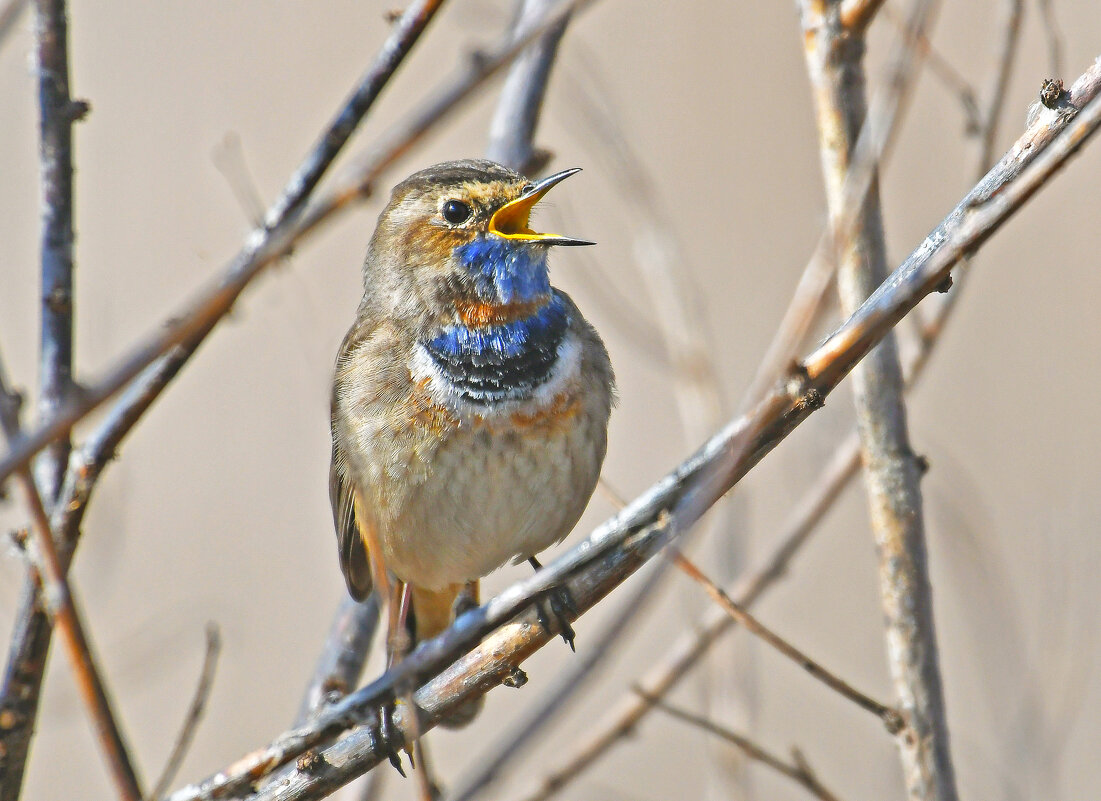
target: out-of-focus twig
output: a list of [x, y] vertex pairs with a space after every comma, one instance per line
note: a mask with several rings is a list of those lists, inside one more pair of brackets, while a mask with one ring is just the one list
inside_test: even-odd
[[[550, 159], [550, 153], [535, 148], [534, 139], [546, 90], [559, 45], [569, 21], [567, 14], [537, 39], [515, 60], [502, 88], [491, 123], [486, 155], [489, 159], [508, 166], [526, 175], [533, 175], [542, 169]], [[554, 7], [555, 0], [518, 0], [514, 30], [517, 37], [523, 35], [525, 27], [537, 21]]]
[[300, 770], [253, 798], [306, 800], [360, 775], [385, 757], [375, 714], [379, 704], [413, 681], [426, 681], [415, 694], [416, 707], [424, 713], [421, 730], [426, 731], [443, 715], [513, 676], [518, 664], [550, 639], [531, 612], [534, 602], [555, 587], [568, 584], [581, 614], [638, 569], [736, 484], [742, 476], [816, 409], [852, 368], [908, 312], [945, 281], [962, 255], [978, 248], [1060, 168], [1101, 125], [1101, 103], [1094, 99], [1101, 87], [1101, 61], [1072, 86], [1058, 111], [1041, 112], [1021, 140], [870, 298], [746, 416], [731, 423], [686, 461], [580, 543], [528, 578], [518, 582], [482, 606], [465, 612], [443, 634], [419, 644], [415, 651], [374, 682], [333, 705], [309, 725], [287, 732], [204, 781], [173, 793], [172, 801], [219, 798], [238, 791], [302, 753], [344, 735], [318, 753], [328, 766], [323, 777]]
[[1053, 0], [1037, 0], [1043, 23], [1048, 51], [1049, 67], [1053, 77], [1061, 77], [1063, 73], [1063, 35], [1056, 17]]
[[193, 740], [206, 708], [216, 672], [218, 659], [221, 651], [221, 638], [218, 626], [212, 622], [207, 625], [205, 632], [206, 642], [203, 662], [197, 685], [183, 722], [164, 767], [150, 794], [150, 799], [158, 799], [166, 792], [174, 779]]
[[29, 4], [30, 0], [7, 0], [0, 9], [0, 47], [2, 47], [8, 36], [14, 28], [24, 10]]
[[[956, 801], [956, 790], [938, 656], [925, 542], [920, 462], [911, 449], [903, 399], [902, 371], [895, 337], [891, 333], [853, 370], [853, 389], [863, 453], [864, 473], [879, 561], [880, 588], [886, 628], [888, 659], [906, 726], [896, 729], [908, 797], [913, 801]], [[871, 178], [869, 189], [861, 199], [847, 197], [844, 190], [867, 114], [862, 44], [845, 24], [840, 2], [823, 4], [801, 3], [807, 65], [813, 89], [827, 201], [837, 236], [833, 242], [838, 256], [838, 289], [844, 314], [852, 314], [887, 277], [887, 258], [876, 175]], [[924, 36], [930, 2], [915, 4], [913, 31]], [[845, 216], [852, 220], [840, 226], [836, 221]]]
[[[82, 621], [56, 549], [48, 515], [29, 467], [21, 465], [17, 474], [31, 518], [31, 560], [41, 583], [41, 599], [55, 626], [60, 629], [78, 689], [86, 706], [120, 798], [124, 801], [142, 801], [143, 797], [138, 778], [98, 668], [95, 663]], [[0, 366], [0, 426], [9, 445], [19, 437], [19, 398], [9, 391], [2, 363]], [[19, 786], [15, 785], [11, 798], [17, 798]]]
[[797, 750], [795, 764], [790, 764], [768, 751], [746, 736], [738, 733], [705, 717], [691, 713], [664, 701], [660, 697], [650, 696], [638, 687], [635, 692], [650, 706], [661, 710], [670, 716], [715, 735], [739, 748], [747, 757], [766, 765], [801, 785], [813, 795], [823, 801], [837, 801], [837, 797], [822, 785]]
[[676, 549], [672, 549], [669, 554], [677, 567], [702, 586], [711, 598], [717, 604], [741, 626], [802, 667], [812, 676], [842, 696], [879, 718], [893, 735], [898, 733], [904, 724], [897, 710], [881, 703], [856, 689], [782, 638], [763, 624], [736, 602], [691, 561]]

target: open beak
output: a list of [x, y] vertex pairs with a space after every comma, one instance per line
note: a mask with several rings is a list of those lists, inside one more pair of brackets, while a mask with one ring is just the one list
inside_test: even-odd
[[553, 234], [534, 232], [529, 227], [529, 218], [532, 209], [550, 189], [565, 179], [580, 171], [580, 168], [571, 168], [550, 176], [536, 183], [519, 197], [498, 209], [491, 217], [488, 228], [489, 233], [506, 239], [541, 243], [549, 245], [591, 245], [596, 243], [590, 241]]

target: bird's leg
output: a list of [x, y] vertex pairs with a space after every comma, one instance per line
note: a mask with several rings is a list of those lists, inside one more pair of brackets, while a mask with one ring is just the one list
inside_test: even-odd
[[[563, 584], [554, 587], [546, 594], [547, 605], [541, 599], [535, 602], [535, 609], [540, 626], [549, 634], [553, 633], [550, 619], [552, 615], [557, 623], [559, 633], [566, 644], [575, 652], [575, 632], [570, 622], [570, 617], [576, 617], [577, 611], [575, 602], [568, 588]], [[543, 567], [536, 557], [532, 556], [527, 561], [537, 571]]]
[[[404, 582], [396, 581], [392, 584], [387, 580], [384, 586], [387, 593], [385, 603], [388, 623], [387, 630], [387, 671], [405, 656], [408, 651], [411, 640], [406, 625], [409, 603], [409, 587]], [[381, 745], [388, 757], [389, 763], [405, 778], [406, 774], [401, 763], [400, 754], [405, 745], [405, 740], [394, 721], [395, 701], [386, 701], [379, 707], [379, 730]], [[380, 587], [376, 577], [376, 588]], [[413, 759], [409, 751], [412, 766]]]

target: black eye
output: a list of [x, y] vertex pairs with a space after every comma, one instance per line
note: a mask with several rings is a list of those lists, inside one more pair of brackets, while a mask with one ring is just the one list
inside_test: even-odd
[[456, 225], [465, 222], [471, 215], [471, 208], [465, 203], [458, 200], [447, 200], [442, 207], [442, 214], [446, 221]]

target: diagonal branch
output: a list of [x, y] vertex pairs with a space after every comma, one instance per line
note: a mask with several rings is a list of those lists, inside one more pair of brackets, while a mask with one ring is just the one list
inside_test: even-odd
[[373, 767], [385, 755], [374, 711], [400, 687], [426, 681], [415, 694], [416, 705], [425, 713], [419, 729], [426, 732], [446, 711], [481, 695], [513, 674], [518, 664], [549, 639], [535, 620], [531, 604], [554, 587], [567, 583], [583, 613], [694, 522], [779, 442], [812, 413], [860, 359], [870, 351], [902, 317], [944, 282], [962, 256], [977, 249], [1060, 168], [1101, 125], [1101, 103], [1093, 99], [1101, 86], [1101, 63], [1095, 65], [1073, 86], [1059, 111], [1041, 112], [1025, 136], [850, 319], [805, 358], [792, 377], [778, 384], [747, 416], [731, 423], [697, 452], [579, 544], [534, 575], [513, 585], [483, 606], [465, 613], [440, 636], [420, 644], [412, 654], [370, 685], [340, 701], [311, 724], [285, 733], [217, 774], [171, 795], [172, 801], [219, 798], [241, 790], [302, 753], [345, 735], [317, 754], [328, 767], [318, 776], [301, 769], [252, 798], [313, 799]]

